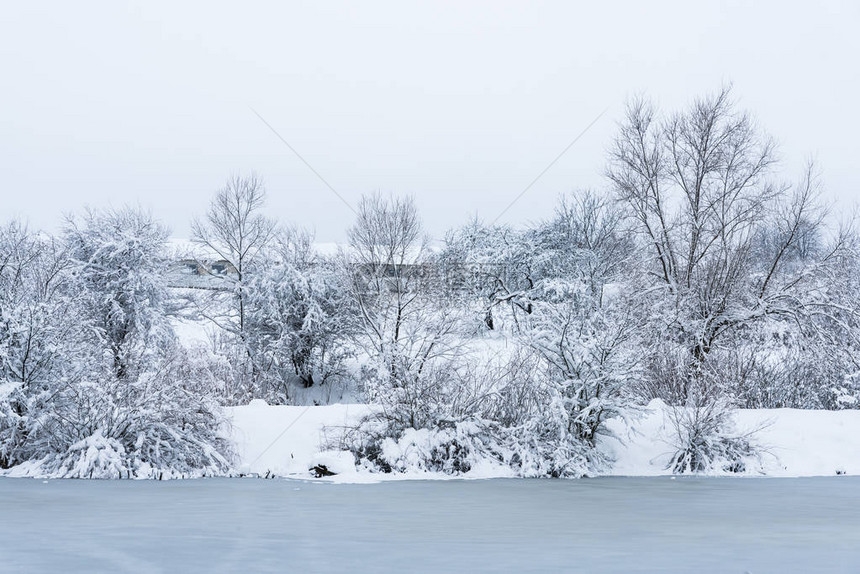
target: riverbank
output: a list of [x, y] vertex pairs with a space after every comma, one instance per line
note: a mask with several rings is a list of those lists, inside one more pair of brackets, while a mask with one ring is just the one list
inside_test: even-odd
[[[353, 424], [369, 412], [370, 406], [358, 404], [342, 404], [308, 407], [267, 405], [260, 400], [249, 405], [227, 409], [231, 439], [235, 445], [239, 473], [266, 476], [310, 477], [312, 466], [323, 464], [339, 474], [331, 480], [350, 482], [360, 482], [398, 478], [444, 478], [448, 476], [417, 473], [390, 475], [373, 474], [356, 470], [349, 455], [338, 453], [338, 438], [343, 428]], [[849, 475], [860, 475], [860, 410], [827, 411], [788, 409], [737, 410], [734, 423], [740, 433], [757, 429], [753, 436], [765, 452], [741, 474], [752, 476], [797, 477]], [[601, 439], [600, 448], [613, 461], [604, 474], [618, 476], [658, 476], [671, 474], [668, 465], [672, 451], [672, 429], [665, 405], [655, 400], [634, 419], [609, 421], [608, 426], [615, 437]], [[509, 468], [487, 464], [468, 472], [463, 478], [489, 478], [511, 476]]]

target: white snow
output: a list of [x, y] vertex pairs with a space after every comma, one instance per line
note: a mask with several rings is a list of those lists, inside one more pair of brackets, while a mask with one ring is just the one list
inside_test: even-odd
[[324, 461], [331, 463], [335, 456], [339, 456], [336, 466], [343, 472], [343, 455], [332, 455], [333, 447], [345, 426], [353, 424], [370, 411], [368, 405], [350, 404], [337, 404], [325, 406], [271, 406], [261, 399], [255, 399], [247, 406], [227, 408], [227, 413], [231, 428], [231, 434], [238, 459], [237, 469], [240, 473], [265, 475], [270, 474], [281, 476], [309, 476], [311, 467]]
[[[241, 473], [309, 478], [311, 467], [321, 463], [338, 475], [331, 479], [340, 482], [363, 482], [390, 479], [417, 478], [446, 478], [448, 475], [414, 472], [391, 475], [372, 474], [355, 468], [351, 454], [338, 449], [338, 438], [345, 426], [354, 424], [373, 407], [360, 404], [337, 404], [326, 406], [270, 406], [261, 400], [253, 400], [249, 406], [227, 408], [238, 460], [237, 468]], [[860, 475], [860, 410], [830, 411], [787, 409], [738, 410], [735, 420], [739, 431], [760, 428], [754, 438], [768, 450], [758, 465], [752, 465], [747, 474], [781, 477]], [[655, 476], [672, 474], [666, 467], [673, 450], [671, 444], [671, 427], [662, 403], [654, 401], [635, 419], [610, 421], [609, 428], [620, 438], [604, 438], [599, 447], [616, 461], [605, 474], [620, 476]], [[510, 469], [488, 463], [475, 468], [462, 478], [485, 478], [511, 476]]]
[[194, 320], [179, 318], [172, 318], [171, 324], [176, 335], [183, 344], [189, 347], [196, 345], [201, 345], [208, 346], [212, 342], [211, 331], [214, 329], [201, 320]]
[[[833, 476], [838, 472], [851, 475], [860, 475], [860, 410], [831, 411], [790, 409], [739, 409], [735, 415], [735, 424], [739, 432], [760, 429], [752, 436], [766, 451], [757, 467], [750, 470], [751, 474], [782, 477]], [[601, 447], [616, 460], [608, 474], [632, 476], [651, 476], [672, 474], [666, 467], [673, 450], [671, 444], [671, 424], [667, 418], [664, 405], [659, 401], [653, 401], [638, 420], [632, 420], [629, 424], [617, 419], [610, 422], [609, 427], [620, 439], [605, 439]]]
[[5, 399], [15, 391], [21, 384], [17, 382], [10, 382], [8, 381], [0, 383], [0, 399]]

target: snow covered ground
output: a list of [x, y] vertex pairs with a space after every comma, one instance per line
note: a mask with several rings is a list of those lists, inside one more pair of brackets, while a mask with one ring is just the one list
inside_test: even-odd
[[237, 469], [240, 473], [249, 474], [309, 477], [309, 468], [317, 464], [323, 464], [340, 475], [351, 475], [357, 479], [354, 463], [345, 465], [332, 459], [344, 460], [344, 456], [332, 451], [344, 427], [355, 422], [370, 411], [368, 406], [359, 404], [339, 404], [324, 406], [271, 406], [260, 400], [253, 400], [249, 406], [228, 408], [231, 435], [238, 459]]
[[[760, 468], [751, 469], [750, 473], [782, 477], [860, 475], [860, 410], [829, 411], [790, 409], [740, 409], [735, 416], [735, 423], [738, 431], [742, 432], [759, 429], [754, 435], [755, 440], [765, 449]], [[666, 467], [672, 448], [670, 444], [671, 426], [661, 402], [655, 401], [649, 407], [642, 419], [633, 423], [633, 430], [619, 420], [612, 421], [610, 427], [622, 440], [611, 439], [604, 442], [604, 448], [617, 460], [611, 471], [612, 475], [649, 476], [669, 474]]]
[[[304, 478], [310, 476], [308, 468], [321, 463], [337, 473], [336, 481], [361, 482], [386, 478], [442, 478], [425, 474], [389, 476], [356, 472], [350, 456], [337, 453], [337, 439], [341, 430], [370, 411], [368, 405], [350, 404], [305, 407], [287, 406], [270, 406], [255, 400], [251, 405], [227, 409], [231, 424], [230, 432], [236, 446], [239, 472]], [[750, 468], [749, 474], [782, 477], [860, 475], [860, 410], [824, 411], [777, 409], [773, 410], [739, 410], [736, 416], [736, 425], [740, 431], [762, 427], [755, 437], [767, 451], [760, 464]], [[653, 476], [670, 474], [666, 467], [671, 453], [671, 427], [661, 403], [655, 401], [630, 426], [617, 419], [608, 425], [620, 439], [605, 439], [600, 447], [616, 461], [607, 474], [627, 476]], [[503, 477], [511, 475], [507, 468], [482, 466], [466, 476], [473, 478]]]

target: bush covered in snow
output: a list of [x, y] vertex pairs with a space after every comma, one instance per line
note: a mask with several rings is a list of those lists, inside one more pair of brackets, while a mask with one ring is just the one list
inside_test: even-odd
[[497, 475], [499, 468], [507, 469], [511, 476], [530, 477], [579, 477], [596, 470], [592, 462], [594, 455], [589, 446], [579, 443], [562, 429], [535, 417], [519, 427], [505, 427], [496, 422], [478, 419], [442, 422], [432, 428], [409, 428], [399, 432], [392, 432], [385, 427], [367, 420], [356, 429], [357, 433], [348, 445], [356, 455], [360, 465], [372, 472], [398, 473], [435, 472], [457, 475], [490, 471]]
[[253, 274], [245, 287], [248, 311], [245, 327], [248, 350], [265, 391], [260, 395], [270, 402], [276, 403], [290, 400], [291, 384], [296, 380], [305, 387], [330, 383], [344, 374], [343, 362], [347, 353], [343, 344], [345, 327], [344, 310], [347, 303], [331, 275], [319, 267], [301, 269], [289, 262], [284, 262]]
[[[45, 312], [16, 314], [15, 326], [3, 327], [3, 394], [0, 398], [0, 466], [7, 468], [29, 462], [28, 474], [70, 477], [156, 477], [222, 473], [229, 469], [228, 446], [218, 434], [220, 416], [209, 389], [197, 383], [184, 350], [177, 344], [168, 320], [168, 300], [161, 249], [167, 232], [146, 214], [131, 210], [112, 212], [89, 212], [81, 219], [71, 219], [63, 239], [62, 256], [38, 239], [26, 244], [4, 238], [0, 249], [19, 249], [20, 267], [4, 281], [7, 288], [0, 306], [8, 318], [13, 310], [41, 308]], [[48, 259], [53, 273], [45, 274], [43, 257]], [[39, 344], [27, 342], [36, 333], [43, 339]]]
[[672, 429], [671, 439], [674, 450], [668, 466], [674, 473], [689, 473], [720, 472], [739, 473], [747, 471], [750, 463], [759, 461], [763, 453], [762, 447], [755, 441], [756, 428], [742, 433], [737, 432], [732, 418], [733, 408], [729, 401], [723, 398], [694, 401], [684, 406], [674, 406], [667, 410]]

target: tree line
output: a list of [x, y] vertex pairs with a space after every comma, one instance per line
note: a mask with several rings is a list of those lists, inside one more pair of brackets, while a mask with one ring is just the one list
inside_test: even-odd
[[[357, 463], [377, 472], [420, 469], [459, 473], [485, 461], [508, 466], [521, 476], [578, 476], [612, 464], [597, 447], [611, 417], [630, 417], [655, 398], [668, 405], [676, 448], [670, 464], [675, 471], [740, 470], [757, 451], [749, 436], [731, 429], [731, 408], [858, 408], [858, 337], [860, 325], [860, 248], [853, 220], [838, 221], [825, 210], [816, 167], [808, 164], [793, 183], [781, 173], [775, 144], [724, 89], [666, 115], [643, 98], [631, 100], [607, 154], [606, 189], [565, 194], [545, 221], [518, 227], [472, 220], [448, 232], [441, 242], [431, 243], [411, 197], [369, 195], [360, 200], [347, 242], [336, 254], [319, 254], [309, 231], [281, 225], [266, 214], [264, 184], [258, 176], [232, 177], [192, 226], [193, 240], [203, 252], [229, 263], [235, 272], [219, 277], [219, 290], [168, 289], [167, 229], [139, 209], [93, 210], [70, 217], [57, 236], [33, 232], [15, 220], [0, 228], [0, 468], [27, 466], [56, 476], [192, 476], [230, 472], [230, 445], [224, 437], [221, 407], [261, 399], [277, 404], [327, 400], [334, 388], [373, 405], [372, 414], [339, 435], [336, 446], [354, 452]], [[210, 342], [194, 346], [177, 338], [175, 324], [184, 319], [210, 325]]]

